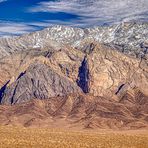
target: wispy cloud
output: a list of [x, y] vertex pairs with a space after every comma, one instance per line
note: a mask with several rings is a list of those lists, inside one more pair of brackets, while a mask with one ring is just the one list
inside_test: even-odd
[[[148, 16], [144, 14], [148, 12], [148, 0], [58, 0], [56, 1], [42, 2], [38, 3], [38, 5], [29, 9], [30, 12], [54, 12], [52, 13], [61, 12], [73, 14], [79, 16], [79, 20], [80, 24], [88, 26], [91, 25], [95, 25], [105, 23], [114, 23], [126, 20], [130, 21], [131, 20], [142, 19]], [[74, 21], [73, 23], [75, 26], [77, 22]]]
[[[57, 24], [64, 25], [79, 27], [87, 27], [92, 26], [103, 25], [104, 23], [111, 24], [118, 23], [122, 21], [140, 20], [144, 20], [148, 21], [148, 0], [56, 0], [54, 1], [44, 1], [40, 2], [32, 7], [28, 8], [27, 7], [27, 12], [24, 12], [26, 16], [31, 14], [29, 13], [31, 13], [36, 16], [36, 12], [42, 12], [42, 13], [46, 12], [43, 16], [46, 16], [48, 12], [51, 13], [56, 14], [56, 17], [59, 12], [61, 12], [71, 14], [75, 14], [76, 18], [71, 17], [65, 20], [66, 19], [60, 18], [53, 18], [55, 19], [50, 18], [45, 20], [43, 18], [37, 19], [36, 23], [35, 21], [36, 19], [24, 22], [18, 22], [20, 23], [13, 21], [1, 21], [0, 19], [0, 36], [9, 35], [17, 35], [26, 33], [41, 29], [42, 28], [47, 27], [51, 25]], [[0, 0], [0, 3], [6, 1], [8, 0]]]
[[35, 28], [35, 27], [32, 26], [28, 24], [22, 23], [10, 22], [6, 22], [0, 21], [0, 36], [14, 35], [18, 35], [26, 33], [33, 31], [37, 30]]

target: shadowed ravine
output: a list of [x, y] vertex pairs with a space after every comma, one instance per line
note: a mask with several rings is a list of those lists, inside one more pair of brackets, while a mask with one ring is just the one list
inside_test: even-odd
[[87, 59], [86, 56], [82, 62], [81, 66], [80, 66], [78, 74], [78, 78], [77, 82], [78, 86], [82, 89], [84, 93], [89, 93], [89, 70], [87, 62]]

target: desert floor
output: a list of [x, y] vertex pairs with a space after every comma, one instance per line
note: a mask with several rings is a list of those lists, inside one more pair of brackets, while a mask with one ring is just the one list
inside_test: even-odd
[[71, 131], [59, 129], [39, 128], [26, 128], [5, 126], [5, 127], [0, 126], [0, 148], [148, 148], [148, 132], [147, 130], [139, 131], [111, 131], [101, 130], [95, 131], [91, 130], [77, 131]]

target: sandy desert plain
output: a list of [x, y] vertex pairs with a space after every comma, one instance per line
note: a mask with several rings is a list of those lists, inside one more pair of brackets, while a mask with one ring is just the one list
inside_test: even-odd
[[92, 131], [94, 130], [75, 131], [64, 130], [60, 129], [34, 128], [30, 128], [6, 126], [5, 127], [1, 126], [0, 129], [1, 136], [0, 141], [0, 147], [3, 148], [56, 148], [148, 148], [148, 132], [147, 130], [131, 131], [126, 131], [98, 130]]

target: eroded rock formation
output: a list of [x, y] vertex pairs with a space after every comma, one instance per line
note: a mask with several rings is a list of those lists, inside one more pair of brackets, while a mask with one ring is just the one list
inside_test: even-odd
[[[95, 96], [103, 96], [113, 98], [116, 96], [120, 98], [123, 93], [128, 90], [136, 87], [145, 94], [148, 95], [148, 83], [147, 79], [148, 73], [148, 67], [142, 63], [141, 59], [132, 58], [125, 55], [124, 54], [112, 49], [107, 46], [100, 44], [94, 43], [94, 48], [89, 54], [75, 49], [66, 47], [57, 51], [52, 53], [49, 57], [45, 55], [42, 55], [42, 50], [40, 54], [34, 56], [29, 54], [25, 59], [16, 58], [19, 60], [12, 66], [16, 69], [13, 74], [8, 68], [8, 73], [11, 73], [10, 83], [6, 86], [5, 90], [1, 99], [1, 104], [13, 104], [26, 101], [35, 98], [46, 99], [52, 97], [58, 96], [62, 96], [67, 94], [80, 92], [89, 93]], [[5, 64], [9, 66], [6, 62]], [[6, 83], [8, 80], [6, 78]]]

